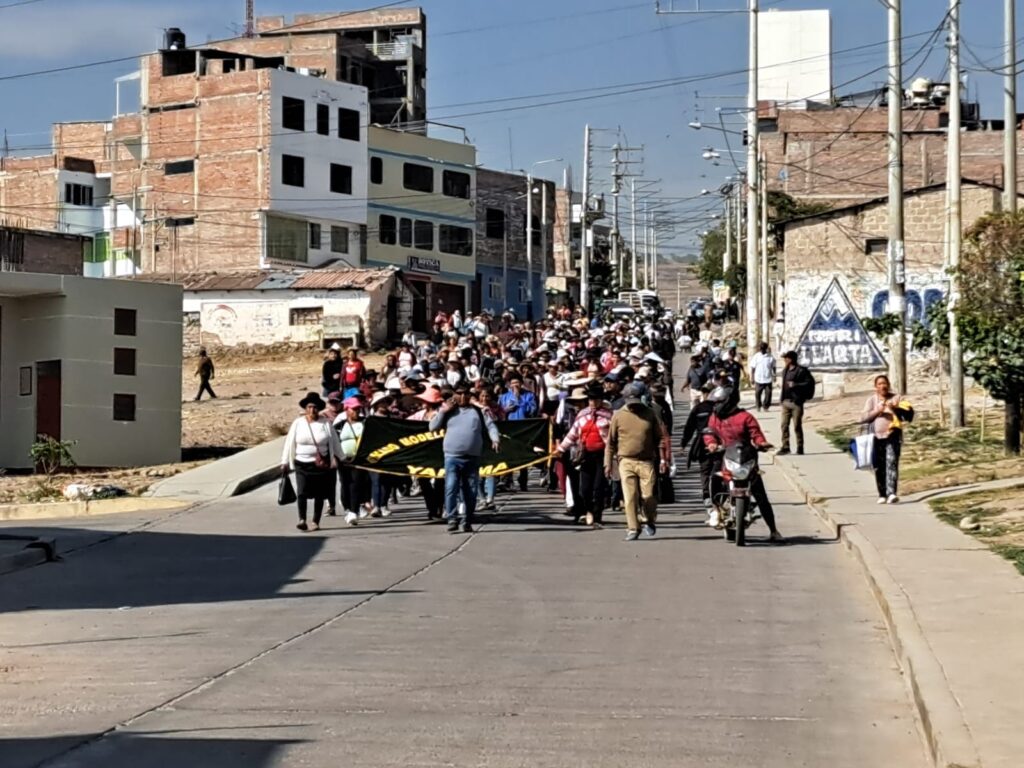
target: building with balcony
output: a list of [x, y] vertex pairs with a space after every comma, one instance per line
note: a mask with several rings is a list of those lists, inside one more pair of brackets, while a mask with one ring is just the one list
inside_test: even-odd
[[414, 294], [411, 321], [414, 330], [425, 330], [437, 312], [465, 311], [472, 304], [472, 287], [476, 274], [476, 149], [470, 144], [431, 138], [416, 133], [371, 126], [369, 130], [369, 188], [366, 263], [372, 266], [396, 266], [402, 269]]

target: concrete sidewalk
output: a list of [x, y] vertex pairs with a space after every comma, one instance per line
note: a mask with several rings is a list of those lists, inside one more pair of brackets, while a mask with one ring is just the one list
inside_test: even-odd
[[280, 474], [280, 460], [285, 437], [281, 437], [258, 446], [179, 474], [157, 483], [147, 492], [147, 496], [197, 501], [210, 500], [241, 495], [278, 478]]
[[[888, 624], [890, 636], [909, 685], [937, 766], [983, 766], [987, 768], [1017, 768], [1024, 763], [1024, 589], [1024, 581], [1014, 567], [978, 542], [937, 519], [922, 500], [879, 506], [872, 472], [854, 470], [851, 455], [837, 451], [815, 431], [815, 409], [828, 408], [824, 403], [812, 406], [805, 421], [805, 455], [778, 456], [766, 472], [783, 474], [833, 528], [861, 564]], [[768, 413], [756, 413], [770, 442], [781, 445], [778, 406]], [[779, 524], [785, 534], [785, 519]]]

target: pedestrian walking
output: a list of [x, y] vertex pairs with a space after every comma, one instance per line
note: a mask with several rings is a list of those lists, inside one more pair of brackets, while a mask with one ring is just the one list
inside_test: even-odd
[[769, 345], [765, 342], [761, 342], [758, 351], [751, 360], [751, 376], [755, 389], [755, 401], [757, 411], [768, 411], [772, 403], [773, 384], [777, 373], [775, 359], [770, 350]]
[[453, 398], [445, 403], [430, 422], [431, 431], [445, 430], [443, 441], [445, 482], [445, 506], [448, 519], [448, 532], [458, 532], [460, 525], [458, 514], [460, 495], [465, 509], [461, 523], [462, 531], [471, 534], [475, 513], [479, 481], [480, 461], [486, 436], [497, 453], [500, 446], [500, 435], [493, 419], [471, 403], [471, 388], [463, 382], [455, 388]]
[[643, 386], [632, 382], [623, 389], [624, 406], [614, 413], [609, 426], [604, 462], [606, 476], [611, 477], [613, 461], [617, 459], [627, 521], [626, 541], [635, 541], [639, 536], [641, 524], [645, 536], [652, 537], [656, 534], [657, 500], [656, 480], [658, 473], [667, 471], [670, 452], [667, 435], [656, 412], [642, 402]]
[[557, 456], [568, 453], [568, 459], [579, 472], [579, 498], [575, 499], [577, 509], [585, 514], [586, 525], [595, 528], [603, 528], [603, 513], [607, 491], [604, 463], [609, 431], [613, 413], [604, 400], [603, 387], [596, 381], [590, 384], [582, 394], [586, 397], [588, 405], [577, 414], [567, 434], [558, 446]]
[[364, 363], [358, 357], [358, 351], [352, 347], [347, 354], [347, 358], [343, 364], [341, 376], [341, 389], [343, 396], [347, 398], [359, 394], [359, 388], [362, 383], [366, 369]]
[[801, 456], [804, 452], [804, 443], [803, 424], [804, 404], [813, 397], [815, 386], [814, 378], [807, 368], [798, 364], [798, 354], [790, 349], [783, 356], [785, 365], [782, 375], [782, 383], [780, 396], [782, 415], [781, 426], [782, 432], [781, 447], [777, 454], [782, 455], [790, 454], [790, 426], [792, 423], [796, 441], [796, 453]]
[[369, 480], [367, 472], [352, 465], [351, 461], [355, 456], [359, 440], [364, 428], [360, 401], [354, 397], [349, 397], [342, 402], [344, 412], [339, 415], [334, 423], [340, 446], [340, 460], [337, 467], [340, 483], [341, 504], [345, 514], [345, 523], [354, 527], [360, 519], [365, 519], [370, 515], [369, 502]]
[[902, 440], [902, 424], [912, 418], [913, 410], [908, 402], [902, 401], [900, 395], [892, 391], [891, 384], [887, 376], [879, 374], [874, 381], [875, 392], [867, 400], [861, 416], [861, 423], [868, 424], [874, 437], [873, 443], [872, 462], [878, 495], [878, 504], [894, 504], [898, 502], [898, 479]]
[[716, 462], [716, 457], [707, 451], [703, 437], [715, 404], [705, 397], [716, 387], [715, 382], [711, 381], [706, 383], [702, 389], [703, 393], [702, 399], [690, 410], [680, 443], [680, 447], [687, 452], [687, 469], [695, 460], [699, 467], [702, 502], [709, 520], [712, 506], [710, 483]]
[[327, 357], [322, 366], [321, 381], [321, 393], [322, 397], [328, 397], [330, 393], [341, 390], [341, 375], [344, 364], [340, 357], [340, 346], [335, 343], [331, 347], [327, 353]]
[[[342, 451], [336, 433], [328, 420], [321, 415], [326, 405], [317, 393], [311, 391], [298, 403], [305, 413], [293, 421], [284, 444], [281, 463], [283, 471], [295, 470], [297, 502], [299, 521], [296, 527], [301, 531], [318, 531], [324, 506], [334, 491], [333, 475]], [[311, 498], [313, 502], [313, 521], [307, 523], [308, 503]]]
[[690, 366], [685, 375], [687, 379], [682, 388], [682, 392], [689, 390], [689, 395], [691, 408], [701, 401], [701, 389], [705, 381], [705, 373], [702, 354], [696, 354], [691, 356], [690, 361]]
[[200, 348], [196, 369], [194, 375], [199, 377], [201, 382], [199, 390], [194, 400], [199, 402], [204, 392], [208, 393], [211, 399], [216, 399], [216, 395], [212, 389], [210, 382], [215, 376], [215, 367], [205, 348]]
[[[538, 402], [533, 393], [524, 388], [522, 375], [518, 373], [513, 373], [508, 380], [509, 390], [500, 396], [498, 403], [506, 415], [506, 420], [513, 421], [535, 418], [539, 414]], [[518, 479], [519, 489], [524, 492], [528, 489], [528, 468], [520, 470]]]

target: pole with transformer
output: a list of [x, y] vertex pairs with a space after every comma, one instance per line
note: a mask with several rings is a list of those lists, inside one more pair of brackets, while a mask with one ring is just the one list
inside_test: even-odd
[[888, 0], [888, 31], [889, 35], [888, 54], [888, 131], [889, 135], [888, 168], [888, 232], [889, 310], [897, 315], [899, 323], [890, 343], [890, 378], [896, 392], [903, 394], [907, 393], [906, 352], [906, 327], [904, 209], [903, 140], [902, 111], [903, 101], [902, 74], [902, 0]]
[[758, 26], [759, 0], [749, 0], [749, 76], [747, 106], [748, 111], [747, 146], [747, 219], [746, 278], [747, 334], [748, 360], [753, 358], [758, 340], [759, 322], [758, 310], [760, 306], [758, 268], [759, 233], [758, 188], [759, 179], [758, 162], [759, 129], [757, 112], [758, 102]]
[[948, 249], [949, 285], [947, 301], [947, 312], [949, 327], [949, 359], [950, 381], [949, 417], [951, 428], [962, 428], [965, 422], [964, 407], [964, 365], [962, 345], [956, 322], [956, 308], [961, 289], [959, 271], [962, 233], [961, 178], [961, 104], [960, 63], [960, 0], [950, 0], [949, 17], [949, 67], [950, 71], [949, 118], [947, 147], [948, 161], [947, 184], [948, 212]]
[[589, 287], [589, 261], [587, 240], [588, 234], [589, 181], [591, 157], [591, 148], [590, 127], [587, 123], [585, 130], [581, 209], [580, 208], [581, 231], [580, 299], [581, 304], [588, 317], [590, 316]]

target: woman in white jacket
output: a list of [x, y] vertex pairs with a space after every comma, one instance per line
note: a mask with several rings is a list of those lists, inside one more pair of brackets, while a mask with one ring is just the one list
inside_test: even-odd
[[[317, 393], [311, 391], [298, 403], [305, 413], [292, 423], [285, 441], [281, 461], [283, 471], [294, 470], [299, 520], [297, 527], [300, 531], [318, 531], [325, 502], [330, 501], [333, 507], [334, 475], [342, 452], [337, 433], [330, 422], [321, 414], [327, 406]], [[307, 523], [308, 502], [313, 499], [313, 518], [311, 523]]]

